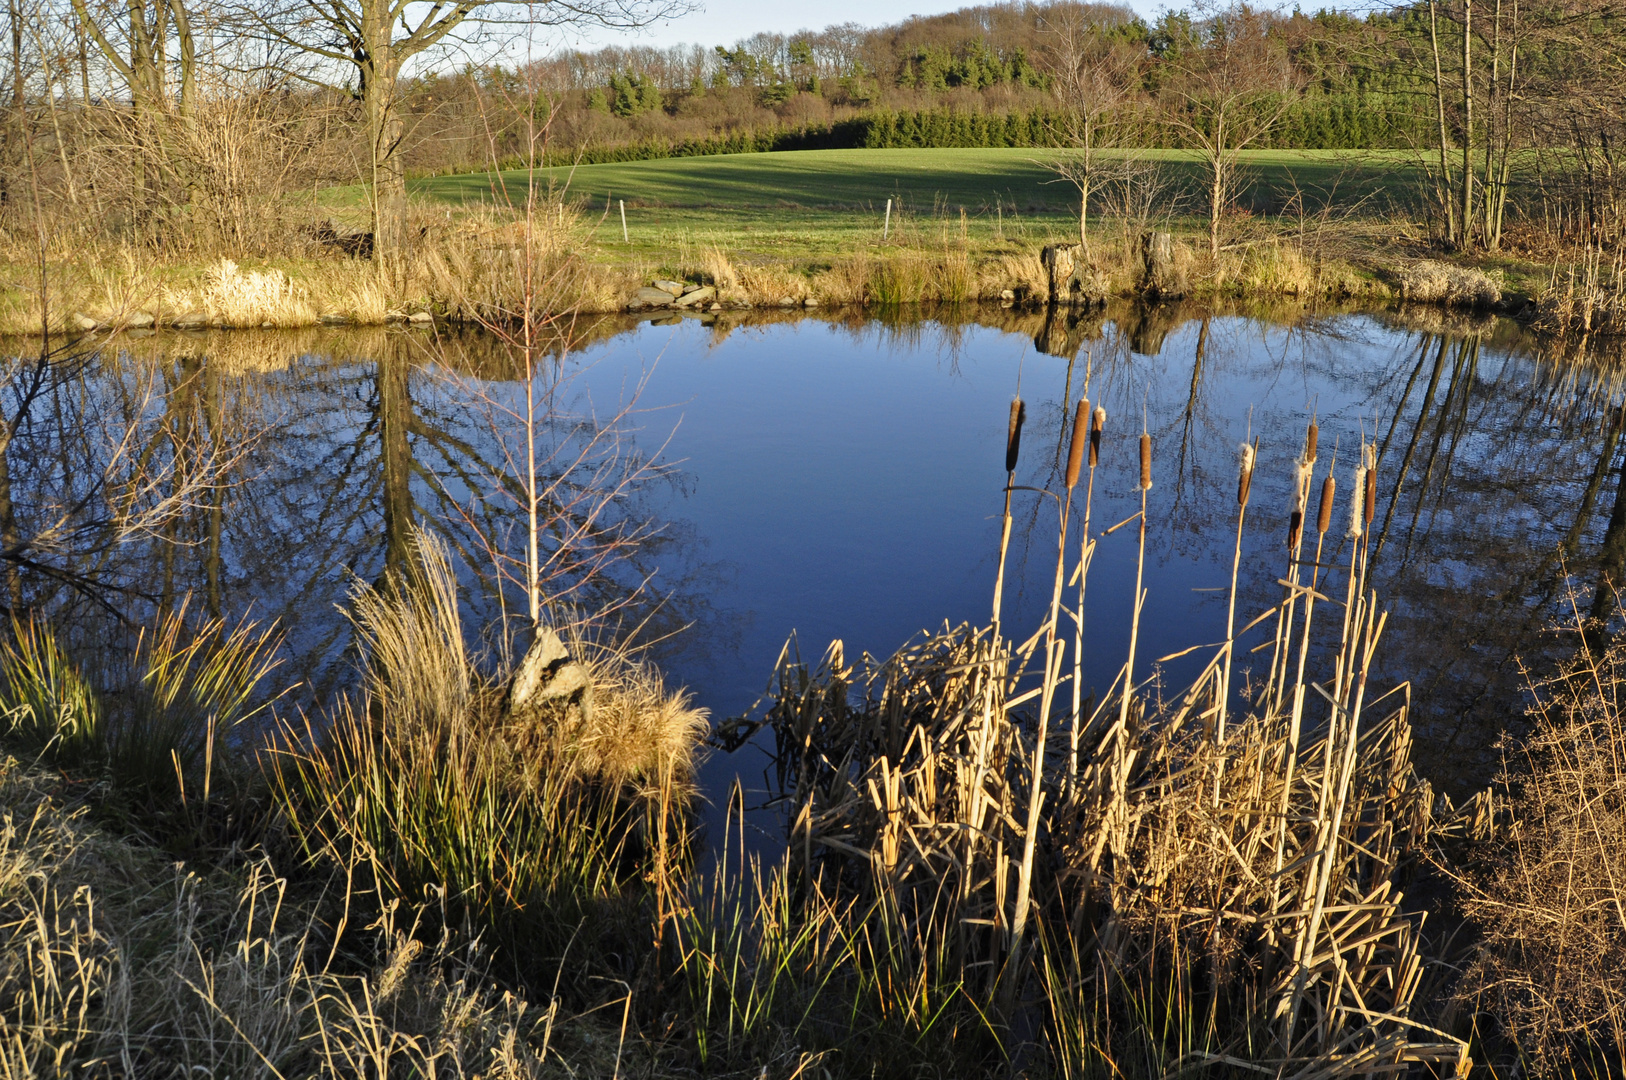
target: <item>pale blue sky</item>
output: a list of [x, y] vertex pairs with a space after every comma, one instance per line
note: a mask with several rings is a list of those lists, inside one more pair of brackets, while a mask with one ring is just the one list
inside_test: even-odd
[[[599, 30], [572, 35], [568, 45], [591, 47], [609, 44], [647, 44], [663, 46], [684, 42], [706, 45], [727, 44], [758, 32], [791, 32], [802, 29], [816, 29], [851, 21], [870, 27], [894, 23], [915, 14], [935, 14], [971, 6], [977, 0], [826, 0], [820, 3], [764, 3], [751, 0], [704, 0], [701, 8], [681, 18], [654, 26], [635, 34]], [[1150, 15], [1168, 5], [1158, 0], [1129, 0], [1130, 6], [1143, 15]]]

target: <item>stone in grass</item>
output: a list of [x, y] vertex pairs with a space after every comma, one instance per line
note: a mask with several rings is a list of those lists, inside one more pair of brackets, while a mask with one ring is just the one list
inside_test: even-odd
[[803, 307], [812, 308], [819, 306], [819, 302], [815, 297], [809, 296], [803, 300]]
[[190, 311], [177, 316], [170, 322], [175, 329], [187, 330], [202, 329], [208, 326], [209, 319], [206, 313], [195, 311]]
[[791, 297], [784, 297], [779, 302], [779, 307], [793, 307], [797, 305], [797, 301]]
[[332, 312], [321, 314], [319, 321], [324, 325], [333, 326], [340, 326], [349, 325], [351, 320], [348, 316], [342, 313]]
[[686, 296], [707, 287], [699, 284], [687, 284], [683, 286], [681, 295]]
[[75, 312], [71, 317], [70, 322], [74, 329], [83, 332], [95, 331], [99, 325], [98, 321], [80, 312]]
[[673, 307], [688, 308], [702, 304], [712, 299], [715, 295], [715, 290], [710, 287], [702, 287], [686, 294], [673, 302]]
[[409, 317], [408, 321], [415, 324], [428, 324], [433, 322], [433, 317], [431, 313], [427, 311], [415, 311]]
[[128, 329], [147, 329], [153, 327], [155, 323], [155, 318], [151, 313], [144, 311], [137, 311], [132, 313], [124, 319], [123, 324]]
[[666, 279], [659, 279], [652, 283], [654, 288], [667, 293], [674, 298], [682, 295], [685, 289], [685, 283]]
[[642, 287], [635, 293], [634, 300], [653, 306], [662, 306], [671, 304], [677, 295], [665, 289], [654, 287]]

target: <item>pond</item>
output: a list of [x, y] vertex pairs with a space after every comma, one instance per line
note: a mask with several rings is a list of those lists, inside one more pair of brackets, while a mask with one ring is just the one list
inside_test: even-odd
[[[1279, 601], [1295, 463], [1309, 421], [1320, 423], [1315, 489], [1334, 466], [1340, 503], [1321, 563], [1347, 565], [1344, 507], [1361, 438], [1378, 443], [1380, 497], [1369, 546], [1374, 584], [1391, 615], [1379, 663], [1385, 681], [1412, 680], [1419, 769], [1454, 793], [1482, 783], [1496, 768], [1495, 736], [1522, 721], [1525, 674], [1567, 644], [1550, 628], [1570, 610], [1612, 612], [1601, 552], [1626, 531], [1626, 485], [1614, 464], [1621, 420], [1619, 366], [1586, 348], [1545, 348], [1510, 322], [1421, 311], [1322, 311], [1125, 306], [1079, 318], [1002, 308], [876, 316], [853, 312], [767, 313], [598, 324], [572, 352], [548, 360], [534, 384], [535, 434], [553, 512], [544, 535], [549, 588], [579, 611], [608, 610], [716, 720], [745, 713], [762, 692], [787, 641], [810, 663], [839, 638], [848, 657], [888, 654], [919, 631], [989, 619], [999, 549], [1008, 404], [1019, 393], [1028, 407], [1016, 484], [1060, 493], [1074, 403], [1085, 393], [1108, 414], [1090, 507], [1095, 553], [1084, 629], [1084, 685], [1104, 691], [1124, 662], [1139, 548], [1135, 527], [1101, 533], [1140, 509], [1138, 440], [1144, 429], [1154, 446], [1138, 662], [1177, 690], [1212, 654], [1182, 649], [1223, 642], [1236, 533], [1237, 446], [1255, 435], [1259, 460], [1242, 537], [1238, 615], [1247, 618]], [[47, 388], [29, 399], [8, 457], [12, 602], [51, 607], [90, 647], [156, 604], [278, 620], [288, 633], [283, 679], [302, 682], [285, 707], [316, 707], [349, 677], [351, 637], [342, 609], [348, 591], [405, 557], [413, 524], [442, 535], [463, 566], [470, 620], [493, 652], [526, 605], [513, 574], [526, 534], [518, 488], [526, 442], [524, 378], [497, 343], [474, 333], [329, 328], [318, 331], [132, 335], [66, 355]], [[1048, 607], [1056, 555], [1057, 501], [1017, 489], [1002, 615], [1013, 637], [1032, 632]], [[735, 776], [760, 799], [766, 758], [750, 750], [709, 758], [701, 781], [715, 808]], [[28, 385], [24, 366], [8, 385], [13, 415]]]

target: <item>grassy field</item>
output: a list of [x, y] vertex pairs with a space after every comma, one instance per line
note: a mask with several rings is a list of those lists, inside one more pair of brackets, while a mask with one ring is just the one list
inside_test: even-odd
[[[890, 234], [894, 240], [929, 245], [960, 238], [983, 256], [1065, 239], [1075, 234], [1076, 190], [1046, 169], [1040, 149], [885, 149], [782, 152], [652, 160], [541, 170], [541, 177], [583, 208], [585, 218], [594, 223], [595, 259], [619, 267], [681, 267], [713, 247], [740, 261], [821, 268], [881, 239], [888, 199], [893, 200]], [[1255, 151], [1243, 153], [1244, 186], [1237, 205], [1252, 215], [1295, 214], [1293, 196], [1301, 191], [1308, 214], [1330, 204], [1340, 212], [1388, 212], [1411, 203], [1417, 177], [1407, 156], [1399, 152]], [[424, 178], [413, 182], [414, 193], [428, 203], [487, 206], [504, 191], [517, 203], [523, 200], [526, 173], [517, 170]], [[1192, 151], [1166, 150], [1143, 152], [1164, 165], [1170, 182], [1162, 210], [1178, 230], [1199, 228], [1201, 163]], [[333, 194], [359, 204], [359, 191]], [[622, 232], [620, 201], [625, 203], [626, 240]]]
[[[997, 149], [898, 149], [800, 151], [638, 161], [543, 170], [546, 180], [595, 205], [621, 198], [630, 206], [723, 211], [789, 208], [881, 212], [888, 198], [917, 212], [937, 208], [970, 214], [1066, 212], [1074, 203], [1074, 191], [1045, 167], [1044, 159], [1054, 151], [1002, 147]], [[1243, 152], [1251, 182], [1243, 202], [1285, 201], [1297, 186], [1308, 194], [1333, 193], [1341, 200], [1357, 199], [1388, 189], [1401, 196], [1411, 173], [1406, 156], [1397, 152], [1271, 151]], [[479, 173], [421, 179], [416, 191], [433, 199], [454, 202], [483, 201], [493, 197], [492, 175]], [[1191, 151], [1167, 150], [1142, 153], [1167, 165], [1179, 181], [1195, 181], [1202, 165]], [[516, 195], [523, 190], [523, 171], [501, 173]]]

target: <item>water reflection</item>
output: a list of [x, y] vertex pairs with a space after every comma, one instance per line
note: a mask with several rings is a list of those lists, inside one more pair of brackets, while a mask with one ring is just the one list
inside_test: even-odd
[[[996, 541], [1005, 401], [1020, 388], [1032, 424], [1018, 482], [1058, 489], [1071, 407], [1084, 392], [1110, 413], [1094, 514], [1108, 524], [1137, 510], [1132, 443], [1145, 425], [1156, 445], [1144, 645], [1156, 657], [1220, 637], [1234, 534], [1236, 444], [1251, 431], [1262, 444], [1244, 541], [1242, 611], [1274, 603], [1283, 573], [1292, 459], [1311, 416], [1322, 425], [1321, 476], [1333, 461], [1345, 497], [1360, 437], [1378, 441], [1383, 488], [1371, 551], [1376, 584], [1393, 612], [1382, 660], [1385, 679], [1412, 678], [1424, 731], [1419, 764], [1445, 786], [1475, 784], [1491, 769], [1495, 733], [1522, 720], [1522, 660], [1538, 667], [1559, 643], [1541, 633], [1580, 584], [1579, 609], [1604, 616], [1626, 574], [1626, 471], [1616, 475], [1623, 423], [1619, 365], [1589, 344], [1541, 345], [1507, 321], [1435, 313], [1168, 305], [1082, 314], [987, 308], [938, 313], [752, 312], [651, 322], [603, 319], [545, 369], [541, 450], [550, 590], [585, 611], [614, 609], [660, 647], [661, 661], [719, 715], [745, 709], [792, 630], [810, 654], [842, 635], [850, 651], [888, 651], [920, 627], [986, 616]], [[414, 526], [437, 529], [463, 561], [471, 625], [488, 626], [491, 651], [525, 604], [514, 573], [526, 539], [515, 358], [482, 334], [327, 328], [301, 332], [133, 335], [41, 365], [34, 342], [12, 341], [5, 404], [12, 435], [0, 455], [0, 531], [8, 608], [47, 610], [89, 642], [107, 642], [191, 595], [207, 611], [279, 619], [289, 631], [289, 667], [315, 702], [343, 680], [350, 632], [338, 608], [356, 581], [373, 582], [409, 556]], [[1100, 546], [1087, 616], [1085, 678], [1103, 687], [1121, 663], [1134, 557], [1128, 529]], [[1034, 620], [1048, 597], [1055, 516], [1031, 501], [1019, 507], [1006, 618]], [[1321, 562], [1342, 567], [1350, 551], [1338, 529]], [[1165, 665], [1176, 684], [1195, 656]]]

